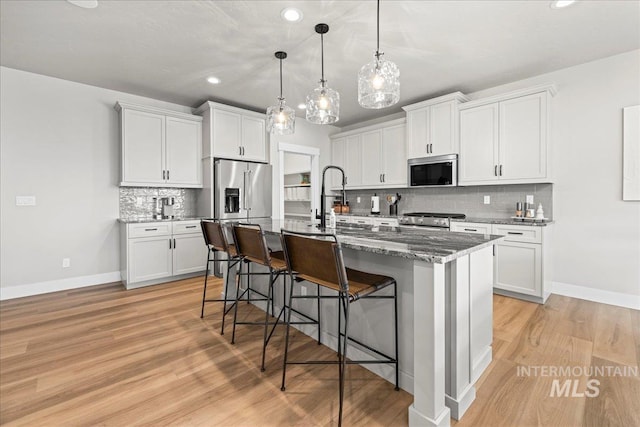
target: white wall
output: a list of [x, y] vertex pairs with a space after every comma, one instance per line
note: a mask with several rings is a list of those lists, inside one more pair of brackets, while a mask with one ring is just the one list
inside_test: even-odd
[[309, 155], [300, 154], [285, 152], [284, 155], [284, 174], [296, 174], [304, 172], [309, 172], [311, 168], [311, 161]]
[[569, 285], [583, 287], [582, 291], [605, 297], [607, 291], [631, 295], [636, 305], [640, 303], [640, 202], [622, 201], [622, 108], [640, 104], [640, 50], [622, 54], [472, 94], [473, 99], [552, 81], [557, 85], [558, 93], [552, 100], [550, 140], [555, 179], [554, 184], [554, 279], [556, 291]]
[[[285, 143], [318, 148], [320, 151], [319, 165], [320, 171], [331, 162], [331, 149], [329, 135], [339, 132], [339, 128], [328, 125], [318, 125], [310, 123], [301, 117], [296, 117], [295, 133], [291, 135], [272, 135], [270, 138], [270, 157], [274, 172], [273, 179], [273, 190], [280, 189], [283, 184], [280, 180], [280, 164], [278, 150], [279, 143]], [[280, 196], [280, 191], [273, 191], [273, 195], [272, 202], [274, 219], [279, 216]]]
[[[79, 286], [120, 280], [118, 223], [119, 207], [119, 134], [118, 115], [113, 106], [117, 100], [154, 106], [190, 113], [190, 108], [123, 93], [7, 68], [0, 66], [0, 161], [1, 171], [0, 194], [1, 201], [0, 220], [0, 299]], [[37, 206], [16, 207], [15, 197], [20, 195], [36, 195]], [[63, 257], [71, 258], [71, 268], [61, 269]]]

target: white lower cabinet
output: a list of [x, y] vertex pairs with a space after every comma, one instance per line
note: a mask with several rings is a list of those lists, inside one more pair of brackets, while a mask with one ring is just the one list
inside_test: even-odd
[[128, 289], [170, 281], [188, 274], [195, 275], [205, 270], [207, 251], [200, 228], [199, 221], [181, 221], [171, 222], [162, 222], [122, 224], [121, 233], [121, 272], [122, 280]]
[[544, 285], [550, 281], [551, 273], [551, 256], [550, 251], [551, 225], [542, 226], [513, 225], [464, 222], [452, 222], [450, 230], [456, 232], [465, 232], [483, 234], [503, 235], [505, 239], [497, 243], [494, 247], [494, 292], [508, 296], [512, 296], [544, 304], [550, 293], [550, 284]]

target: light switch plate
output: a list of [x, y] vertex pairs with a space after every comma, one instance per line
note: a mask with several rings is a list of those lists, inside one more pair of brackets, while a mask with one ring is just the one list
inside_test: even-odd
[[16, 206], [35, 206], [36, 204], [36, 197], [34, 196], [16, 196]]
[[484, 204], [488, 205], [489, 203], [490, 205], [490, 197], [489, 195], [485, 195], [484, 198]]
[[532, 204], [534, 203], [534, 196], [532, 195], [527, 195], [526, 198], [526, 202]]

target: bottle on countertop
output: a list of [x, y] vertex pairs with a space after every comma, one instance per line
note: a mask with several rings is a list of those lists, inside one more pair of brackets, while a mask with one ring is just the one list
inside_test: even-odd
[[329, 218], [329, 228], [336, 228], [336, 218], [335, 209], [333, 208], [331, 208], [331, 210]]

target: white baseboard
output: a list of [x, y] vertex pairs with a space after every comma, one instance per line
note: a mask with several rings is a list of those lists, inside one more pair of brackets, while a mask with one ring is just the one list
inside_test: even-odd
[[121, 276], [120, 271], [85, 276], [74, 277], [57, 280], [5, 287], [0, 287], [0, 300], [5, 300], [30, 296], [54, 292], [67, 290], [108, 283], [117, 282], [121, 281]]
[[552, 282], [552, 293], [556, 294], [585, 300], [639, 310], [640, 310], [640, 295], [635, 295], [592, 288], [588, 287], [569, 284], [558, 282]]

